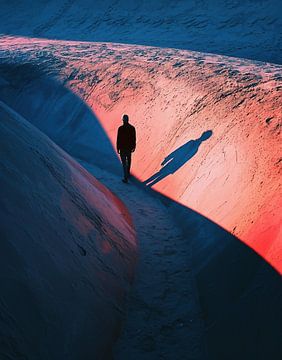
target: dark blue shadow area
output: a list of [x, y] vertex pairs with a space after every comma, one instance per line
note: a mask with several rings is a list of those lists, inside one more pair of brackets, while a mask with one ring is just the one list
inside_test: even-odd
[[[202, 311], [200, 315], [205, 325], [205, 333], [209, 359], [216, 360], [254, 360], [280, 360], [282, 355], [281, 333], [282, 329], [281, 314], [282, 294], [281, 279], [278, 273], [263, 259], [237, 238], [216, 224], [200, 214], [154, 191], [135, 180], [135, 184], [160, 199], [167, 206], [182, 229], [186, 240], [179, 243], [179, 247], [187, 248], [188, 241], [192, 244], [193, 268], [189, 270], [194, 273], [197, 283]], [[50, 74], [44, 70], [29, 64], [10, 65], [2, 64], [0, 68], [1, 77], [5, 80], [0, 88], [0, 98], [40, 129], [71, 155], [76, 158], [116, 173], [121, 173], [121, 166], [109, 140], [96, 117], [81, 99], [57, 81], [50, 78]], [[168, 166], [170, 162], [174, 162], [165, 175], [177, 170], [184, 163], [195, 155], [201, 143], [212, 135], [211, 130], [203, 134], [199, 139], [190, 141], [172, 153], [166, 161]], [[179, 347], [179, 353], [175, 354], [175, 359], [185, 359], [185, 353]], [[187, 281], [192, 275], [187, 272]]]
[[244, 1], [208, 0], [195, 1], [189, 0], [176, 1], [160, 0], [149, 3], [143, 1], [109, 0], [102, 1], [84, 0], [31, 1], [25, 0], [19, 2], [0, 0], [0, 34], [66, 40], [104, 42], [112, 42], [182, 49], [211, 53], [276, 63], [281, 64], [282, 37], [281, 39], [282, 23], [281, 19], [282, 5], [281, 0], [248, 0]]
[[179, 169], [197, 153], [199, 148], [203, 141], [209, 139], [212, 135], [212, 131], [208, 130], [203, 133], [200, 138], [195, 140], [191, 140], [186, 143], [175, 150], [166, 157], [161, 164], [163, 167], [156, 173], [146, 180], [145, 179], [144, 184], [151, 187], [169, 175], [175, 173]]
[[[226, 230], [202, 215], [166, 197], [146, 186], [146, 190], [162, 201], [174, 218], [182, 230], [187, 243], [191, 243], [192, 247], [193, 269], [190, 270], [195, 274], [201, 308], [201, 317], [205, 325], [205, 335], [208, 355], [206, 359], [215, 360], [248, 360], [252, 359], [261, 360], [270, 359], [277, 360], [281, 359], [282, 351], [281, 333], [282, 329], [282, 287], [281, 276], [262, 258], [254, 251]], [[176, 358], [185, 359], [185, 355], [180, 348]], [[179, 242], [178, 250], [182, 248], [185, 253], [186, 243]], [[144, 185], [136, 181], [136, 185], [144, 188]], [[175, 284], [176, 287], [183, 284]]]
[[[278, 360], [282, 354], [282, 344], [279, 338], [282, 330], [280, 314], [281, 316], [282, 292], [281, 279], [274, 269], [252, 250], [238, 239], [217, 225], [201, 215], [172, 201], [165, 199], [169, 208], [178, 216], [179, 225], [183, 228], [188, 241], [192, 242], [193, 263], [198, 287], [203, 321], [204, 319], [209, 359], [245, 359], [272, 359]], [[199, 236], [201, 232], [203, 236]]]
[[2, 80], [0, 87], [0, 99], [20, 114], [44, 133], [68, 153], [75, 158], [100, 167], [105, 168], [114, 173], [121, 173], [118, 156], [115, 153], [111, 144], [95, 115], [87, 105], [77, 96], [55, 79], [55, 74], [48, 68], [41, 68], [37, 65], [26, 63], [20, 63], [20, 58], [18, 64], [0, 63], [0, 76]]

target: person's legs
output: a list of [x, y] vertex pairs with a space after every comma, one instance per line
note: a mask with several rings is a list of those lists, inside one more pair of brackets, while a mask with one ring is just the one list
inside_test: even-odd
[[131, 163], [131, 151], [127, 153], [127, 163], [128, 177], [132, 176], [131, 175], [130, 173]]
[[128, 176], [128, 172], [127, 157], [127, 153], [121, 151], [120, 154], [121, 159], [123, 167], [124, 176], [124, 180], [127, 181]]

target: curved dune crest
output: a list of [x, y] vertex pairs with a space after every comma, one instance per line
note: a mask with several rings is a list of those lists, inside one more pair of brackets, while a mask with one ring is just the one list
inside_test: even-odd
[[[152, 184], [155, 190], [204, 215], [241, 239], [275, 267], [278, 271], [282, 271], [282, 252], [279, 209], [281, 205], [279, 194], [281, 190], [280, 177], [281, 161], [279, 153], [281, 131], [281, 66], [239, 59], [178, 50], [113, 44], [82, 43], [16, 38], [10, 37], [2, 40], [2, 48], [20, 51], [13, 55], [16, 59], [23, 53], [26, 61], [33, 61], [48, 72], [52, 72], [72, 90], [82, 98], [96, 114], [114, 146], [121, 113], [127, 112], [137, 129], [137, 150], [134, 155], [133, 173], [148, 185], [148, 179], [162, 171], [161, 176]], [[204, 141], [199, 140], [205, 131], [211, 131], [212, 135]], [[172, 160], [163, 171], [162, 164], [167, 156]], [[89, 157], [88, 162], [95, 161]]]
[[[183, 241], [183, 260], [189, 252], [193, 273], [185, 273], [185, 266], [181, 266], [181, 274], [194, 274], [201, 308], [196, 317], [204, 322], [205, 337], [210, 357], [216, 359], [251, 357], [280, 359], [281, 349], [280, 335], [281, 325], [276, 315], [280, 311], [281, 281], [279, 275], [265, 260], [280, 272], [281, 256], [281, 240], [279, 232], [278, 192], [280, 188], [278, 173], [279, 163], [276, 151], [280, 134], [281, 75], [279, 66], [191, 52], [111, 44], [94, 44], [5, 37], [2, 41], [3, 63], [1, 67], [0, 96], [14, 109], [34, 124], [67, 152], [98, 174], [100, 167], [106, 172], [105, 179], [116, 190], [117, 160], [113, 148], [121, 114], [127, 112], [137, 129], [138, 145], [134, 158], [134, 172], [137, 177], [157, 191], [164, 204], [173, 209], [171, 213], [184, 232]], [[64, 201], [65, 207], [73, 212], [72, 203]], [[244, 242], [260, 253], [262, 258], [243, 243]], [[140, 190], [133, 189], [132, 196]], [[80, 219], [76, 225], [85, 223]], [[103, 128], [98, 124], [97, 115]], [[242, 241], [232, 234], [237, 234]]]

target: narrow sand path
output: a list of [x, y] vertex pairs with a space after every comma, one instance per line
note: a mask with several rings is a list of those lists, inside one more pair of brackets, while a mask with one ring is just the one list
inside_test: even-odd
[[202, 322], [191, 261], [191, 250], [189, 242], [183, 238], [181, 231], [177, 226], [167, 208], [156, 198], [152, 194], [133, 184], [122, 184], [121, 179], [110, 173], [84, 164], [90, 172], [116, 194], [126, 205], [132, 215], [138, 238], [139, 252], [139, 260], [137, 266], [135, 280], [128, 301], [128, 311], [122, 334], [114, 349], [114, 360], [163, 359], [171, 359], [176, 360], [201, 359], [206, 359]]

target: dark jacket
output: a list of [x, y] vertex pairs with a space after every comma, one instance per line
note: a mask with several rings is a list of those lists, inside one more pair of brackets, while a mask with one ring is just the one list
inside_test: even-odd
[[121, 126], [120, 126], [118, 130], [117, 141], [117, 151], [131, 151], [135, 150], [136, 144], [136, 132], [134, 127], [130, 124], [125, 124]]

